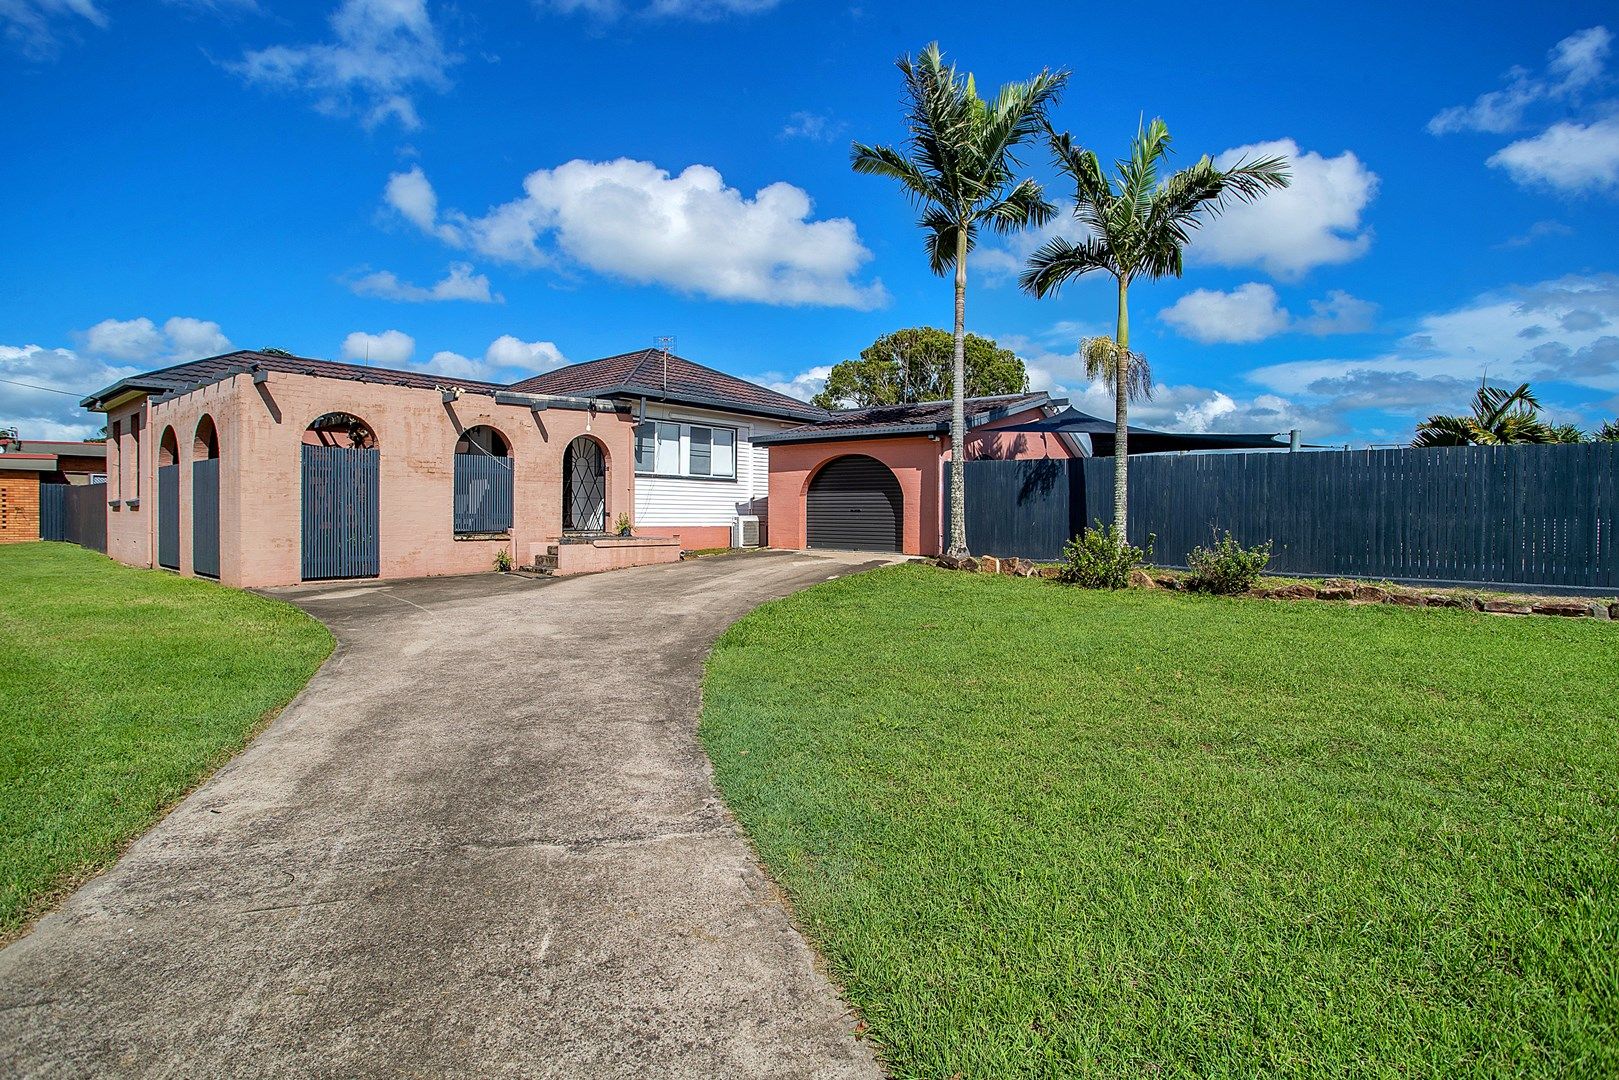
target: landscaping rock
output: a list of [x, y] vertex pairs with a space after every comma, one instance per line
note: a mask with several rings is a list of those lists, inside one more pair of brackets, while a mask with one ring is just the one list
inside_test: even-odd
[[1424, 595], [1426, 606], [1433, 607], [1456, 608], [1470, 608], [1474, 606], [1471, 598], [1451, 594], [1433, 593]]
[[1609, 607], [1610, 618], [1619, 620], [1619, 603], [1612, 603]]
[[969, 572], [976, 572], [979, 568], [979, 561], [971, 556], [961, 557], [957, 562], [956, 569]]
[[1036, 564], [1029, 560], [1019, 560], [1018, 565], [1015, 571], [1017, 577], [1031, 578], [1038, 575], [1041, 568]]
[[1612, 617], [1609, 608], [1604, 603], [1595, 603], [1590, 606], [1590, 616], [1596, 619], [1605, 621]]
[[1150, 574], [1140, 569], [1135, 569], [1130, 572], [1128, 583], [1130, 588], [1151, 589], [1158, 587]]
[[1037, 571], [1037, 576], [1044, 579], [1057, 579], [1060, 575], [1060, 567], [1049, 565], [1039, 567]]
[[1353, 586], [1339, 584], [1327, 583], [1317, 589], [1316, 598], [1320, 600], [1339, 601], [1346, 601], [1354, 598], [1354, 590]]
[[1384, 602], [1404, 606], [1426, 606], [1426, 600], [1422, 595], [1403, 591], [1391, 591]]
[[1314, 599], [1318, 598], [1318, 590], [1313, 586], [1301, 583], [1270, 590], [1271, 598], [1293, 600]]
[[977, 568], [980, 573], [996, 574], [1000, 572], [1001, 564], [1001, 560], [992, 556], [980, 556], [977, 560]]
[[1178, 589], [1180, 586], [1180, 581], [1175, 575], [1160, 573], [1150, 575], [1153, 582], [1156, 587], [1168, 589]]
[[961, 558], [950, 555], [945, 555], [940, 557], [936, 561], [936, 565], [943, 569], [952, 570], [956, 570], [961, 568]]
[[1360, 601], [1379, 603], [1384, 601], [1388, 595], [1388, 591], [1377, 586], [1361, 585], [1354, 589], [1353, 599]]
[[1591, 613], [1591, 605], [1573, 601], [1554, 601], [1532, 604], [1532, 610], [1535, 614], [1565, 617], [1589, 617]]
[[1480, 610], [1491, 613], [1525, 615], [1533, 613], [1531, 605], [1514, 601], [1496, 599], [1483, 601]]

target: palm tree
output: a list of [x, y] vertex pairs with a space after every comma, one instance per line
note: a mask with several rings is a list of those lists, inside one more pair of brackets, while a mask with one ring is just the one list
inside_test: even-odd
[[1427, 447], [1477, 445], [1541, 444], [1560, 441], [1556, 431], [1539, 419], [1540, 404], [1526, 382], [1511, 391], [1481, 383], [1471, 405], [1471, 416], [1433, 415], [1418, 425], [1412, 447]]
[[854, 143], [851, 164], [855, 172], [898, 180], [917, 209], [931, 268], [938, 275], [954, 270], [954, 330], [952, 384], [949, 556], [967, 555], [963, 470], [965, 427], [965, 301], [968, 257], [981, 227], [1002, 234], [1045, 224], [1056, 212], [1034, 180], [1016, 178], [1018, 147], [1039, 134], [1068, 74], [1043, 70], [1029, 81], [1005, 84], [990, 103], [978, 96], [972, 75], [959, 76], [955, 65], [946, 65], [937, 43], [932, 43], [915, 59], [904, 55], [896, 62], [904, 77], [909, 136], [902, 149]]
[[1117, 184], [1104, 175], [1096, 154], [1075, 144], [1070, 134], [1051, 132], [1050, 145], [1057, 164], [1075, 185], [1074, 216], [1089, 235], [1078, 241], [1056, 236], [1035, 252], [1019, 280], [1024, 289], [1041, 298], [1056, 292], [1067, 281], [1097, 270], [1114, 277], [1117, 291], [1117, 320], [1113, 356], [1116, 367], [1111, 383], [1115, 399], [1115, 466], [1114, 523], [1122, 543], [1127, 533], [1128, 495], [1128, 401], [1141, 380], [1132, 377], [1129, 342], [1128, 289], [1133, 280], [1181, 276], [1184, 248], [1204, 220], [1219, 213], [1229, 201], [1249, 202], [1290, 183], [1286, 160], [1280, 156], [1240, 162], [1222, 171], [1208, 157], [1159, 181], [1158, 168], [1170, 150], [1171, 136], [1162, 119], [1155, 119], [1133, 139], [1129, 159], [1116, 162]]

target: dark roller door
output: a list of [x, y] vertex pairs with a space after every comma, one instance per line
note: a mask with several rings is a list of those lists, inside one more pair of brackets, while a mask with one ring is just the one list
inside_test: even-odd
[[886, 466], [868, 456], [848, 456], [829, 462], [811, 481], [807, 501], [807, 543], [810, 548], [824, 548], [897, 552], [901, 549], [902, 497], [898, 480]]

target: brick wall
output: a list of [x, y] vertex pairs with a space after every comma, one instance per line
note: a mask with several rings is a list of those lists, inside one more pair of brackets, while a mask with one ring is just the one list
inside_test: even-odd
[[0, 470], [0, 543], [34, 541], [40, 539], [40, 510], [39, 473]]

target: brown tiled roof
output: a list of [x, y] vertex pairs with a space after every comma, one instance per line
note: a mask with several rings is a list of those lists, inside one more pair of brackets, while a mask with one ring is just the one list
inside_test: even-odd
[[662, 350], [644, 349], [638, 351], [562, 367], [514, 384], [510, 389], [519, 393], [625, 395], [667, 400], [801, 420], [823, 419], [826, 411], [802, 401], [669, 353], [666, 362]]
[[[754, 439], [756, 443], [811, 441], [826, 439], [879, 436], [935, 434], [949, 430], [952, 407], [950, 400], [876, 406], [830, 412], [824, 419]], [[1050, 401], [1049, 395], [1042, 392], [968, 398], [964, 404], [969, 429], [1043, 405]]]

